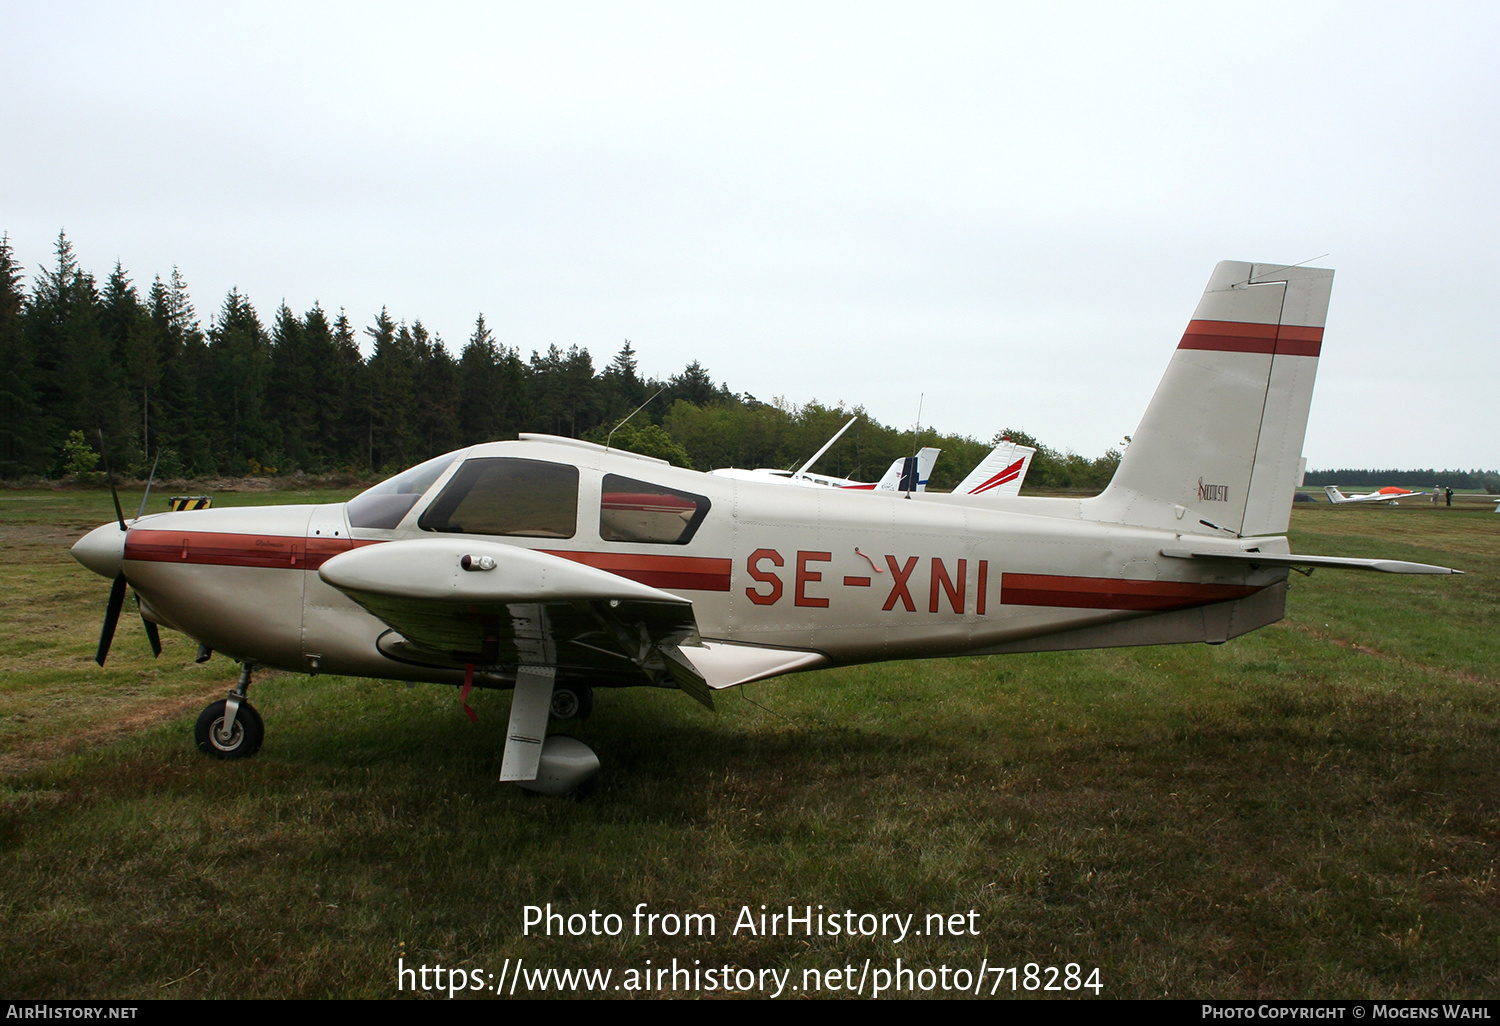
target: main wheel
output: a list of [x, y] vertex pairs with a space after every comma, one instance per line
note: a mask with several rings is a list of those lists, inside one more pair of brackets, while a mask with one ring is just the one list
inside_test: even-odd
[[588, 718], [592, 710], [592, 689], [586, 685], [569, 684], [556, 686], [553, 691], [550, 708], [551, 717], [562, 720], [576, 719], [581, 721]]
[[228, 760], [250, 757], [256, 753], [262, 744], [264, 733], [263, 721], [255, 709], [247, 701], [241, 701], [238, 708], [231, 737], [226, 743], [219, 736], [226, 715], [227, 699], [210, 704], [200, 715], [195, 726], [195, 739], [201, 751], [216, 758]]

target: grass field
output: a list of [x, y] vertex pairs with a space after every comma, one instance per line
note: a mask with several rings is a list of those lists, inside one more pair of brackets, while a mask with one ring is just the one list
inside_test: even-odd
[[[255, 760], [221, 764], [197, 753], [190, 732], [199, 709], [230, 686], [236, 668], [220, 657], [198, 667], [193, 643], [168, 631], [156, 662], [128, 605], [106, 670], [91, 661], [109, 585], [68, 558], [68, 543], [112, 514], [106, 492], [0, 492], [0, 917], [8, 949], [0, 964], [0, 997], [396, 997], [399, 967], [443, 966], [487, 983], [522, 959], [527, 969], [611, 969], [632, 995], [627, 970], [685, 967], [791, 971], [784, 996], [806, 996], [804, 970], [931, 969], [911, 985], [1015, 965], [1097, 967], [1103, 997], [1494, 997], [1500, 993], [1500, 517], [1478, 508], [1296, 509], [1293, 551], [1407, 558], [1465, 568], [1464, 578], [1416, 578], [1329, 572], [1294, 578], [1286, 621], [1227, 644], [890, 664], [793, 676], [722, 695], [717, 716], [678, 694], [640, 690], [599, 693], [593, 719], [570, 730], [600, 753], [605, 775], [588, 800], [534, 799], [497, 782], [509, 694], [477, 693], [478, 726], [468, 724], [451, 688], [265, 674], [254, 690], [268, 738]], [[764, 936], [732, 932], [742, 906], [898, 915], [961, 914], [961, 936]], [[550, 905], [557, 913], [619, 913], [620, 936], [523, 936], [524, 907]], [[630, 915], [641, 902], [649, 913], [714, 915], [714, 936], [636, 936]], [[218, 495], [215, 502], [325, 501], [341, 494]]]

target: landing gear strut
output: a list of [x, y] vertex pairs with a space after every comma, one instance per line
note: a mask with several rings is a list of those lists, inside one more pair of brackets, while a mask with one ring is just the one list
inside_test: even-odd
[[244, 758], [254, 755], [261, 746], [264, 735], [263, 720], [247, 699], [253, 664], [247, 661], [242, 664], [238, 682], [227, 699], [210, 704], [199, 716], [195, 729], [195, 739], [200, 750], [213, 757], [226, 760]]
[[500, 777], [501, 782], [514, 782], [525, 790], [557, 796], [570, 794], [588, 786], [599, 773], [599, 759], [588, 746], [576, 739], [559, 735], [547, 736], [548, 718], [558, 715], [559, 704], [574, 716], [579, 715], [581, 702], [591, 702], [592, 692], [587, 686], [573, 685], [555, 686], [555, 666], [518, 665]]

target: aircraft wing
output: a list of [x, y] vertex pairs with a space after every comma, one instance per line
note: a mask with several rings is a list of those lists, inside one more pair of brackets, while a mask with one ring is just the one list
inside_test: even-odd
[[678, 687], [712, 708], [709, 686], [679, 646], [702, 646], [690, 600], [557, 555], [499, 543], [451, 538], [425, 538], [366, 546], [343, 553], [323, 563], [318, 575], [393, 629], [378, 642], [387, 657], [420, 665], [462, 669], [469, 666], [513, 676], [523, 668], [568, 669]]

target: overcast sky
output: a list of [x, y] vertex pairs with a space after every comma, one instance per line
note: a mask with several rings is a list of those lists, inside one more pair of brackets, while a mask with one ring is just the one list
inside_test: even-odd
[[103, 279], [118, 259], [141, 288], [179, 266], [205, 325], [236, 285], [268, 323], [283, 300], [300, 315], [317, 302], [367, 327], [380, 309], [428, 325], [458, 353], [481, 311], [500, 341], [521, 351], [583, 345], [601, 368], [630, 338], [645, 374], [666, 377], [696, 358], [720, 381], [764, 399], [861, 405], [887, 425], [925, 424], [986, 439], [1007, 425], [1093, 457], [1133, 431], [1218, 259], [1333, 266], [1338, 271], [1305, 452], [1312, 466], [1500, 468], [1500, 343], [1489, 264], [1500, 245], [1500, 4], [741, 3], [209, 4], [0, 3], [0, 222], [31, 282], [65, 228], [84, 267]]

